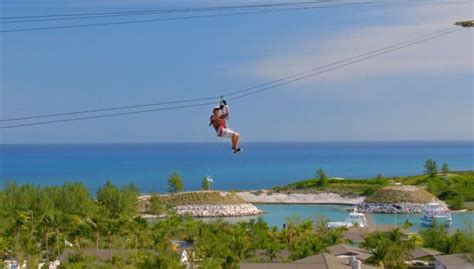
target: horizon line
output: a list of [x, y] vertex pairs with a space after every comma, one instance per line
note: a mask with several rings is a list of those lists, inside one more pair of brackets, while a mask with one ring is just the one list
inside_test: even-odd
[[[474, 143], [474, 139], [469, 140], [465, 139], [448, 139], [444, 140], [316, 140], [294, 141], [289, 140], [275, 141], [246, 141], [243, 143], [253, 143], [251, 144], [259, 143], [263, 144], [268, 143], [268, 144], [275, 143], [340, 143], [411, 143], [416, 142], [420, 143], [425, 142], [470, 142]], [[52, 142], [37, 142], [15, 143], [0, 143], [0, 145], [92, 145], [96, 144], [105, 145], [130, 144], [226, 144], [227, 141], [165, 141], [160, 142], [157, 141], [153, 142], [62, 142], [58, 143]]]

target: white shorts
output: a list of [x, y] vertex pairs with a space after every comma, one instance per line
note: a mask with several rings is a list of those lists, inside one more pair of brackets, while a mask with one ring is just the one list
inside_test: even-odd
[[238, 135], [238, 133], [234, 131], [229, 128], [224, 128], [222, 132], [222, 135], [219, 137], [223, 137], [230, 138], [234, 135]]

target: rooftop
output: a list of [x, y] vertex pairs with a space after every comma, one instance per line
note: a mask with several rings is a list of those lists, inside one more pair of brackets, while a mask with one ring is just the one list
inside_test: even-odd
[[429, 256], [435, 256], [441, 254], [439, 251], [431, 249], [419, 247], [415, 247], [411, 253], [412, 257], [415, 259], [416, 259]]
[[467, 256], [464, 254], [453, 254], [449, 255], [439, 255], [434, 257], [436, 261], [437, 261], [446, 267], [446, 269], [470, 269], [474, 268], [474, 264], [473, 261], [468, 261]]
[[330, 246], [327, 250], [328, 253], [335, 256], [354, 256], [358, 259], [362, 261], [365, 261], [369, 256], [370, 258], [370, 253], [366, 250], [348, 245], [344, 244], [337, 244], [339, 245]]
[[[349, 258], [339, 258], [333, 255], [325, 253], [322, 253], [304, 258], [293, 262], [294, 263], [240, 263], [240, 269], [311, 269], [349, 269], [353, 268], [349, 265]], [[363, 269], [376, 268], [362, 264], [361, 267]]]

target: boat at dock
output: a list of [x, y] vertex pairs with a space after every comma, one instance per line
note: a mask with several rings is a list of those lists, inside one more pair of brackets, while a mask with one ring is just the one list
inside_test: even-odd
[[421, 219], [423, 227], [424, 226], [432, 226], [434, 223], [449, 226], [452, 224], [452, 220], [453, 220], [449, 210], [446, 205], [442, 205], [439, 203], [434, 202], [426, 204], [423, 208], [423, 211]]
[[355, 227], [353, 226], [362, 227], [366, 227], [368, 226], [368, 222], [366, 217], [364, 213], [359, 212], [356, 207], [353, 207], [352, 210], [347, 217], [344, 222], [329, 222], [328, 225], [329, 228], [348, 227]]

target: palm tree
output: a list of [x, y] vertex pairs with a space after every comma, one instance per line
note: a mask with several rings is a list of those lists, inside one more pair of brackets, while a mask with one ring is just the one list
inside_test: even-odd
[[388, 249], [388, 244], [387, 240], [380, 240], [382, 241], [378, 241], [376, 246], [370, 250], [371, 256], [365, 261], [369, 264], [372, 264], [377, 266], [384, 267], [384, 260], [387, 255]]
[[95, 243], [96, 251], [96, 264], [98, 267], [99, 261], [99, 250], [100, 234], [102, 227], [102, 221], [99, 216], [98, 214], [97, 216], [91, 217], [85, 217], [82, 221], [89, 226], [92, 231], [93, 231]]
[[137, 250], [141, 240], [143, 245], [144, 238], [148, 232], [149, 231], [148, 222], [144, 219], [138, 216], [132, 219], [128, 219], [125, 225], [124, 229], [124, 233], [133, 239], [133, 247], [136, 251]]
[[47, 232], [51, 231], [55, 235], [57, 251], [57, 257], [59, 258], [61, 254], [60, 247], [60, 242], [59, 238], [61, 234], [61, 230], [63, 229], [65, 220], [64, 216], [59, 212], [55, 211], [51, 211], [44, 214], [41, 221], [45, 227], [49, 227], [46, 230], [46, 243], [48, 243], [48, 237], [49, 233]]
[[84, 219], [77, 215], [73, 215], [75, 216], [72, 216], [72, 226], [70, 235], [74, 238], [79, 248], [83, 247], [82, 239], [86, 237], [91, 236], [91, 228], [88, 224], [88, 223], [83, 220]]
[[107, 237], [109, 245], [109, 262], [112, 262], [112, 250], [113, 242], [112, 240], [114, 235], [120, 232], [121, 230], [125, 225], [127, 221], [123, 218], [117, 220], [111, 219], [107, 219], [105, 222], [105, 228], [107, 233]]
[[366, 235], [362, 245], [371, 252], [372, 255], [367, 260], [368, 263], [380, 266], [387, 266], [391, 268], [405, 268], [405, 261], [411, 256], [411, 252], [415, 245], [414, 239], [406, 239], [404, 234], [400, 231], [399, 227], [384, 233], [376, 232]]
[[18, 263], [20, 260], [20, 253], [22, 248], [21, 245], [22, 238], [24, 234], [28, 234], [30, 229], [29, 229], [31, 225], [31, 221], [30, 212], [26, 211], [18, 211], [15, 217], [12, 234], [15, 239], [15, 244], [16, 256]]

